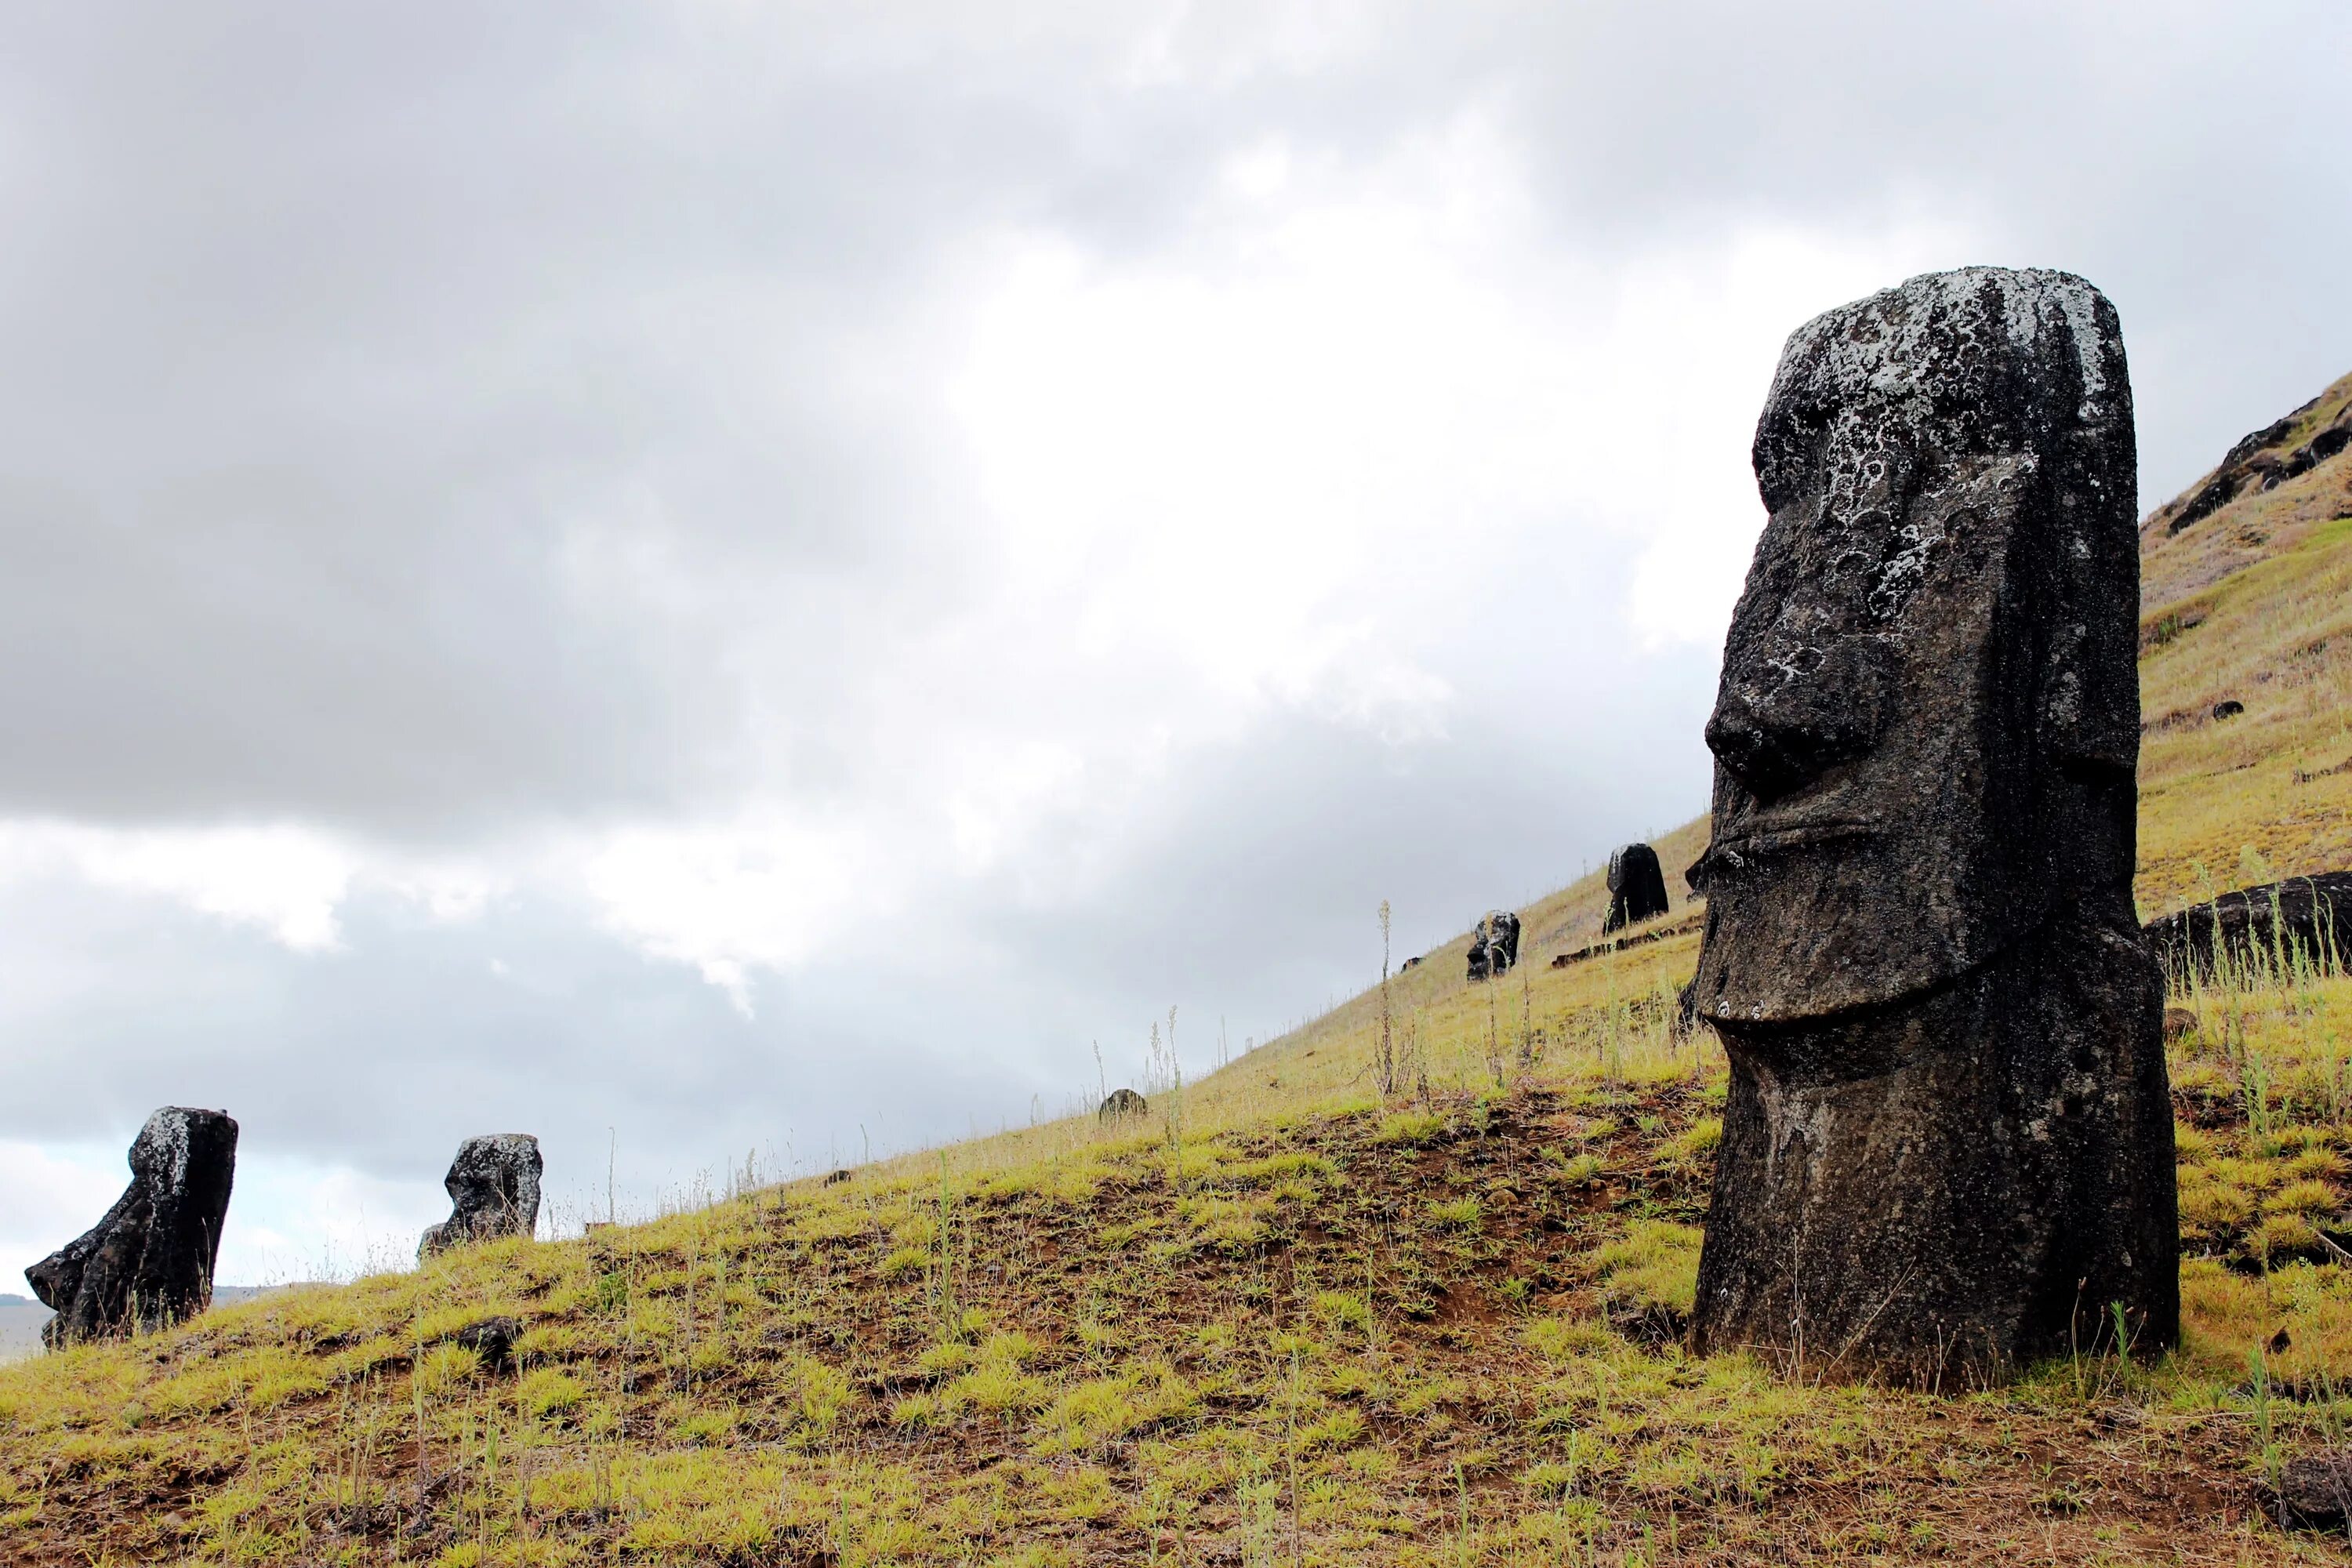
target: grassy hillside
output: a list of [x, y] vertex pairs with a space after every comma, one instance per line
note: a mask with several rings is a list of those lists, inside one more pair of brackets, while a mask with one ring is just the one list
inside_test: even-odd
[[[1527, 910], [1522, 968], [1496, 985], [1463, 983], [1464, 942], [1200, 1082], [1155, 1082], [1146, 1118], [1043, 1125], [565, 1244], [504, 1243], [445, 1257], [424, 1269], [225, 1308], [175, 1331], [0, 1369], [0, 1561], [941, 1563], [1637, 1563], [1849, 1559], [2251, 1563], [2335, 1556], [2262, 1519], [2263, 1482], [2284, 1456], [2337, 1441], [2352, 1355], [2352, 1285], [2325, 1237], [2346, 1207], [2352, 1122], [2352, 982], [2302, 973], [2255, 975], [2175, 1001], [2199, 1020], [2176, 1046], [2188, 1342], [2159, 1363], [2070, 1358], [2005, 1389], [1924, 1396], [1826, 1384], [1822, 1370], [1680, 1352], [1724, 1078], [1717, 1048], [1670, 1037], [1671, 1001], [1696, 957], [1679, 876], [1705, 837], [1696, 822], [1659, 844], [1678, 906], [1624, 949], [1555, 970], [1549, 958], [1594, 940], [1603, 892], [1590, 878]], [[2148, 531], [2143, 912], [2256, 875], [2346, 865], [2352, 740], [2340, 715], [2352, 460], [2338, 455], [2269, 490], [2249, 482], [2176, 533], [2159, 511]], [[2343, 384], [2235, 462], [2306, 443], [2352, 391]]]
[[[2270, 489], [2259, 488], [2324, 432], [2352, 425], [2352, 376], [2346, 377], [2294, 416], [2239, 444], [2231, 461], [2150, 517], [2143, 531], [2143, 738], [2139, 902], [2149, 917], [2210, 896], [2209, 889], [2352, 865], [2352, 454], [2343, 450]], [[2230, 503], [2173, 532], [2184, 504], [2236, 472], [2241, 489]], [[2243, 703], [2242, 714], [2217, 721], [2212, 710], [2225, 700]]]

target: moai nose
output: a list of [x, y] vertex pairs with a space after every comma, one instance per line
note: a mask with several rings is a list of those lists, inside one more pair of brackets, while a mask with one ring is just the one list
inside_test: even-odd
[[1824, 763], [1823, 752], [1800, 726], [1770, 722], [1752, 701], [1738, 692], [1723, 692], [1704, 731], [1706, 743], [1724, 767], [1754, 795], [1768, 803], [1790, 793], [1818, 774]]
[[1884, 648], [1870, 639], [1853, 638], [1774, 667], [1768, 680], [1727, 679], [1705, 731], [1705, 742], [1724, 767], [1763, 803], [1795, 792], [1834, 766], [1868, 752], [1883, 731], [1888, 673]]

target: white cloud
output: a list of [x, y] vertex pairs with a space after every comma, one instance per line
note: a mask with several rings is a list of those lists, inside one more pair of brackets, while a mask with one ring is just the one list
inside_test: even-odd
[[321, 832], [291, 826], [203, 829], [122, 829], [50, 822], [0, 823], [0, 877], [21, 879], [68, 868], [96, 886], [167, 900], [229, 922], [259, 927], [290, 949], [310, 953], [332, 951], [340, 942], [335, 910], [351, 887], [359, 862], [350, 850]]
[[111, 1150], [82, 1143], [40, 1143], [19, 1139], [0, 1139], [0, 1192], [8, 1195], [0, 1207], [0, 1291], [29, 1295], [22, 1271], [75, 1237], [95, 1222], [121, 1193], [130, 1180], [124, 1146]]
[[[716, 1134], [912, 1142], [1091, 1066], [1086, 1046], [1181, 1001], [1259, 1033], [1361, 975], [1381, 898], [1422, 941], [1700, 806], [1714, 648], [1760, 521], [1746, 447], [1781, 339], [1809, 314], [1929, 267], [1981, 260], [2075, 266], [2114, 291], [2132, 339], [2150, 472], [2180, 476], [2343, 370], [2340, 331], [2247, 331], [2245, 301], [2305, 298], [2305, 258], [2341, 250], [2344, 173], [2273, 152], [2325, 142], [2334, 12], [2118, 22], [2111, 7], [2004, 5], [1966, 28], [1866, 7], [1203, 5], [982, 12], [618, 9], [564, 16], [562, 49], [529, 8], [449, 7], [431, 27], [325, 7], [224, 54], [201, 10], [145, 18], [134, 50], [106, 7], [52, 8], [0, 60], [0, 128], [20, 147], [0, 406], [19, 458], [0, 479], [0, 1009], [11, 1133], [75, 1137], [169, 1096], [239, 1108], [255, 1170], [408, 1168], [394, 1237], [423, 1220], [447, 1139], [504, 1121], [692, 1167]], [[365, 1243], [257, 1173], [247, 1214], [258, 1260]], [[337, 1205], [395, 1201], [318, 1182]]]
[[697, 826], [643, 826], [619, 829], [582, 848], [578, 876], [603, 924], [654, 956], [691, 965], [749, 1016], [752, 969], [783, 970], [825, 953], [877, 964], [887, 959], [887, 943], [877, 941], [881, 921], [894, 908], [901, 890], [866, 854], [863, 824], [821, 825], [774, 816]]

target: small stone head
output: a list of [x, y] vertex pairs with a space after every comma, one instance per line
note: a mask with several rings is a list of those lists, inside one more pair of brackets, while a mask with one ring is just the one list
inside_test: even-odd
[[1976, 268], [1923, 278], [1813, 320], [1790, 339], [1759, 425], [1753, 460], [1769, 518], [1732, 623], [1706, 740], [1717, 759], [1712, 844], [1690, 874], [1710, 903], [1696, 991], [1697, 1011], [1725, 1025], [1790, 1023], [1898, 1000], [1981, 963], [2067, 901], [2128, 922], [2137, 733], [2136, 461], [2128, 378], [2115, 310], [2089, 283], [2062, 273]]

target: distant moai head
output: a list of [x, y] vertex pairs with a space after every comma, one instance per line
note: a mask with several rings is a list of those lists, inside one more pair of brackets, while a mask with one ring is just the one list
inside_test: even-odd
[[1603, 920], [1604, 933], [1665, 913], [1670, 908], [1660, 863], [1653, 847], [1636, 842], [1612, 852], [1606, 873], [1606, 887], [1611, 898]]
[[445, 1177], [445, 1189], [459, 1215], [470, 1218], [494, 1215], [527, 1226], [536, 1220], [544, 1163], [534, 1135], [509, 1133], [470, 1137], [464, 1140]]
[[464, 1140], [445, 1177], [445, 1188], [454, 1205], [451, 1218], [426, 1228], [419, 1244], [420, 1259], [467, 1242], [504, 1236], [532, 1236], [541, 1195], [543, 1160], [535, 1136], [511, 1133], [470, 1137]]
[[1754, 467], [1769, 517], [1727, 637], [1718, 696], [1705, 735], [1717, 759], [1712, 842], [1689, 879], [1709, 897], [1708, 933], [1696, 982], [1697, 1011], [1723, 1023], [1789, 1023], [1901, 999], [1980, 963], [2070, 901], [2100, 920], [2132, 921], [2138, 603], [2133, 411], [2116, 312], [2091, 284], [2062, 272], [1972, 268], [1920, 278], [1812, 321], [1788, 341], [1754, 440]]

